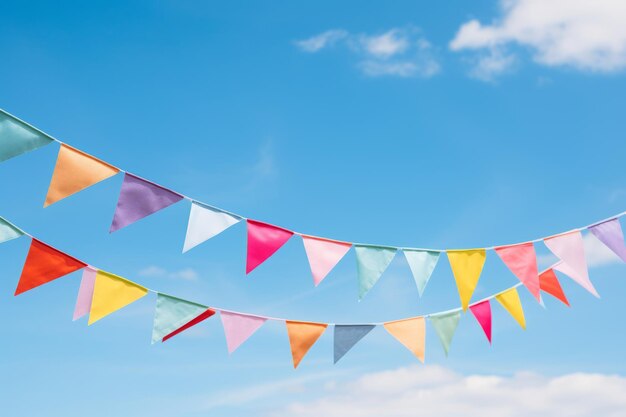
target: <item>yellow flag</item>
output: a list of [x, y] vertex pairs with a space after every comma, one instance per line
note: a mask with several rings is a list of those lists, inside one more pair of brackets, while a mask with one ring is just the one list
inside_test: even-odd
[[148, 293], [148, 289], [128, 280], [110, 273], [102, 271], [98, 271], [96, 277], [89, 319], [88, 323], [89, 325], [114, 312], [136, 301], [144, 296]]
[[290, 342], [294, 367], [296, 369], [301, 360], [312, 346], [324, 332], [327, 328], [327, 324], [321, 323], [299, 322], [295, 321], [286, 321], [286, 325]]
[[408, 349], [423, 363], [425, 358], [425, 320], [422, 316], [417, 318], [407, 319], [385, 323], [384, 326], [386, 330]]
[[508, 311], [519, 324], [524, 330], [526, 327], [525, 319], [522, 305], [519, 296], [518, 292], [516, 288], [512, 288], [496, 296], [496, 300]]
[[486, 253], [485, 249], [472, 249], [468, 250], [448, 250], [447, 254], [452, 270], [457, 286], [463, 310], [466, 311], [468, 307], [473, 293], [478, 283], [482, 269], [486, 259]]

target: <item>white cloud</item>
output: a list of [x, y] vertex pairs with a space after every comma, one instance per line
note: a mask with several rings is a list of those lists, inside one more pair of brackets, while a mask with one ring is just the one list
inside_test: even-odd
[[190, 268], [185, 268], [180, 270], [174, 271], [169, 271], [163, 268], [152, 265], [154, 266], [149, 266], [139, 271], [138, 274], [141, 276], [151, 278], [160, 278], [164, 277], [168, 278], [185, 280], [190, 281], [194, 281], [198, 279], [199, 275], [194, 269]]
[[401, 31], [398, 29], [393, 29], [380, 35], [373, 36], [361, 35], [360, 39], [360, 43], [367, 53], [375, 57], [385, 59], [397, 54], [405, 52], [409, 48], [410, 42], [405, 32]]
[[470, 71], [470, 76], [480, 80], [489, 82], [494, 81], [496, 77], [510, 71], [516, 63], [516, 57], [513, 55], [498, 48], [490, 48], [488, 52], [476, 58], [473, 67]]
[[328, 46], [332, 46], [338, 41], [343, 39], [349, 34], [343, 30], [329, 30], [327, 31], [312, 37], [304, 40], [296, 41], [295, 44], [303, 50], [307, 52], [316, 52]]

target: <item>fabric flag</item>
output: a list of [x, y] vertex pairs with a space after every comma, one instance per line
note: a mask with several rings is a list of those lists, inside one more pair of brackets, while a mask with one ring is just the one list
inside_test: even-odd
[[0, 216], [0, 244], [5, 242], [19, 237], [23, 235], [24, 233], [22, 230], [5, 219]]
[[97, 270], [89, 266], [84, 268], [74, 311], [73, 318], [74, 321], [88, 314], [91, 308], [91, 305]]
[[516, 288], [512, 288], [495, 296], [496, 299], [509, 313], [519, 324], [524, 330], [526, 327], [525, 319], [522, 305], [519, 296], [518, 292]]
[[616, 218], [611, 220], [589, 227], [589, 231], [605, 245], [617, 255], [626, 263], [626, 245], [625, 245], [623, 232], [618, 218]]
[[311, 270], [315, 286], [319, 284], [335, 266], [345, 255], [350, 249], [352, 245], [350, 243], [331, 240], [310, 236], [302, 235], [303, 242]]
[[366, 245], [355, 245], [355, 249], [357, 264], [357, 271], [359, 283], [359, 300], [361, 300], [365, 295], [376, 283], [392, 261], [396, 253], [396, 248]]
[[448, 250], [447, 254], [457, 286], [463, 310], [467, 311], [472, 295], [478, 283], [486, 258], [486, 253], [485, 249], [471, 249], [469, 250]]
[[316, 323], [292, 321], [286, 321], [286, 325], [293, 359], [294, 368], [297, 368], [302, 359], [308, 351], [324, 332], [327, 328], [327, 324], [321, 323]]
[[562, 261], [553, 268], [567, 275], [598, 298], [599, 296], [589, 278], [588, 270], [586, 261], [582, 236], [579, 231], [575, 231], [544, 239], [544, 242], [548, 249]]
[[336, 363], [358, 342], [376, 327], [375, 325], [334, 325], [334, 363]]
[[198, 324], [214, 315], [216, 311], [209, 308], [202, 313], [190, 321], [179, 328], [168, 334], [162, 338], [162, 343], [169, 339], [178, 334]]
[[88, 326], [112, 313], [138, 300], [143, 297], [148, 293], [148, 289], [116, 275], [101, 270], [97, 272], [89, 318]]
[[110, 232], [114, 232], [135, 222], [145, 217], [169, 206], [183, 199], [182, 195], [153, 183], [128, 173], [125, 173], [118, 200], [116, 209], [110, 230]]
[[229, 354], [231, 354], [244, 342], [262, 326], [267, 320], [267, 318], [224, 311], [220, 311], [220, 314], [224, 330]]
[[43, 243], [33, 238], [30, 247], [15, 293], [17, 295], [61, 277], [80, 269], [85, 268], [86, 264]]
[[231, 226], [239, 222], [242, 218], [216, 209], [198, 202], [193, 201], [191, 207], [187, 230], [184, 244], [183, 253], [213, 237], [219, 234]]
[[453, 337], [461, 316], [459, 311], [434, 315], [430, 316], [430, 321], [434, 328], [443, 346], [446, 356], [448, 355], [449, 350]]
[[425, 358], [425, 320], [422, 316], [415, 318], [407, 319], [396, 321], [388, 322], [384, 324], [384, 328], [410, 351], [423, 363]]
[[254, 269], [270, 257], [291, 238], [294, 233], [286, 229], [276, 226], [248, 219], [247, 222], [247, 253], [246, 274], [250, 273]]
[[511, 271], [526, 287], [537, 300], [540, 301], [540, 288], [537, 263], [535, 251], [533, 243], [530, 242], [514, 245], [496, 247], [495, 251], [505, 264]]
[[549, 269], [539, 274], [540, 286], [541, 290], [553, 296], [568, 306], [570, 305], [559, 282], [557, 277], [553, 269]]
[[11, 115], [0, 109], [0, 162], [4, 161], [19, 155], [39, 148], [52, 142], [53, 140], [50, 136], [18, 119]]
[[68, 146], [63, 143], [60, 148], [44, 205], [46, 207], [62, 199], [78, 192], [112, 176], [116, 175], [120, 170], [109, 164], [83, 152]]
[[404, 254], [408, 263], [417, 286], [418, 292], [420, 297], [422, 296], [426, 286], [437, 264], [441, 252], [432, 251], [418, 250], [403, 249]]
[[197, 317], [208, 309], [208, 307], [175, 297], [160, 293], [158, 293], [156, 303], [152, 335], [152, 344], [162, 341], [163, 337], [171, 333]]
[[492, 339], [492, 316], [490, 303], [489, 299], [472, 305], [470, 307], [471, 311], [483, 330], [491, 345]]

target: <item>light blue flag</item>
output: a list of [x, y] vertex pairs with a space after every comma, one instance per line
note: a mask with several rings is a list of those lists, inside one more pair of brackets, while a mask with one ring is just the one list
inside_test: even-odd
[[440, 254], [439, 252], [434, 251], [418, 250], [404, 249], [403, 251], [412, 273], [418, 289], [419, 295], [421, 297], [428, 282], [437, 264]]
[[447, 356], [453, 336], [460, 320], [460, 311], [452, 312], [430, 316], [431, 323], [435, 329], [444, 349], [446, 356]]
[[25, 233], [23, 231], [0, 216], [0, 243], [1, 243], [20, 237]]
[[53, 138], [23, 122], [11, 115], [0, 109], [0, 162], [7, 160], [13, 157], [39, 148], [52, 142]]
[[359, 300], [361, 300], [364, 296], [376, 283], [394, 258], [396, 252], [395, 248], [377, 246], [361, 245], [355, 245], [356, 258], [357, 262], [357, 271], [359, 283]]
[[206, 311], [208, 307], [164, 294], [158, 293], [157, 298], [153, 328], [152, 337], [152, 343], [161, 341], [163, 337], [176, 330]]
[[374, 325], [334, 325], [334, 363], [337, 363], [350, 349], [373, 329], [377, 326]]

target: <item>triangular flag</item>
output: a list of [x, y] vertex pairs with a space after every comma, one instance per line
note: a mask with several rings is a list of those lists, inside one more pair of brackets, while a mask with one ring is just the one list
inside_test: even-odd
[[376, 283], [392, 261], [396, 253], [396, 249], [394, 248], [365, 245], [355, 245], [355, 249], [357, 264], [357, 271], [359, 283], [359, 300], [361, 300], [365, 295]]
[[430, 316], [430, 321], [434, 328], [443, 346], [446, 356], [448, 355], [449, 350], [452, 339], [460, 319], [460, 311], [452, 312], [443, 314], [439, 314]]
[[236, 349], [262, 326], [267, 320], [266, 318], [255, 316], [236, 313], [231, 312], [221, 311], [220, 314], [225, 334], [229, 354], [233, 353]]
[[52, 138], [44, 133], [20, 120], [0, 109], [0, 162], [4, 161], [19, 155], [39, 148], [52, 142]]
[[97, 270], [89, 266], [84, 268], [74, 311], [73, 318], [74, 321], [88, 314], [91, 308], [91, 305]]
[[43, 243], [33, 238], [30, 247], [15, 293], [17, 295], [61, 277], [87, 266], [86, 264]]
[[425, 358], [425, 320], [422, 316], [415, 318], [407, 319], [396, 321], [388, 322], [384, 324], [384, 328], [410, 351], [423, 363]]
[[625, 245], [623, 232], [618, 218], [616, 218], [611, 220], [589, 227], [589, 231], [605, 245], [617, 255], [626, 263], [626, 245]]
[[506, 265], [513, 273], [527, 288], [538, 301], [540, 300], [540, 289], [536, 256], [533, 243], [529, 242], [515, 245], [495, 247], [495, 251]]
[[179, 328], [168, 334], [162, 338], [162, 342], [163, 342], [184, 331], [209, 318], [214, 315], [216, 311], [209, 308], [202, 313], [190, 321]]
[[519, 324], [524, 330], [526, 327], [525, 319], [522, 305], [519, 296], [518, 292], [516, 288], [512, 288], [495, 296], [496, 299], [509, 313]]
[[157, 296], [152, 336], [152, 343], [162, 341], [163, 337], [171, 333], [200, 315], [206, 311], [208, 307], [182, 299], [159, 293], [158, 292]]
[[483, 330], [491, 345], [492, 339], [492, 319], [491, 308], [489, 300], [487, 300], [471, 305], [470, 304], [470, 309]]
[[292, 321], [286, 321], [286, 326], [290, 343], [294, 367], [297, 368], [302, 359], [308, 351], [324, 332], [327, 327], [327, 324], [321, 323], [316, 323]]
[[441, 252], [420, 250], [403, 249], [407, 261], [414, 277], [420, 297], [422, 296], [425, 288], [437, 264]]
[[562, 262], [554, 266], [555, 269], [567, 275], [598, 298], [599, 296], [590, 280], [586, 261], [582, 236], [578, 230], [553, 237], [544, 239], [545, 244], [551, 252], [559, 258]]
[[294, 233], [286, 229], [276, 226], [248, 219], [247, 222], [247, 254], [246, 273], [249, 273], [275, 253], [281, 247], [289, 240]]
[[118, 173], [119, 169], [83, 152], [68, 146], [69, 145], [62, 144], [59, 150], [58, 156], [44, 205], [46, 207], [58, 201], [93, 185]]
[[468, 307], [473, 293], [478, 283], [482, 269], [486, 259], [486, 254], [485, 249], [471, 249], [469, 250], [448, 250], [447, 254], [457, 286], [463, 310], [466, 311]]
[[0, 243], [2, 243], [19, 237], [23, 235], [24, 233], [22, 230], [5, 219], [0, 216]]
[[557, 277], [553, 269], [549, 269], [539, 274], [540, 286], [541, 290], [553, 296], [568, 306], [570, 305], [559, 282]]
[[128, 173], [125, 173], [118, 200], [116, 209], [110, 230], [110, 232], [116, 231], [160, 210], [165, 208], [183, 199], [182, 195], [153, 183]]
[[352, 246], [350, 243], [331, 240], [310, 236], [303, 235], [302, 239], [310, 266], [315, 286], [317, 286], [335, 266], [345, 255]]
[[375, 325], [334, 325], [334, 363], [336, 363], [358, 342], [376, 327]]
[[90, 325], [112, 313], [138, 300], [143, 297], [148, 293], [148, 289], [116, 275], [101, 270], [97, 272], [88, 324]]
[[241, 218], [231, 214], [220, 211], [212, 207], [194, 201], [192, 202], [184, 245], [183, 253], [211, 238], [217, 235], [231, 226], [239, 222]]

